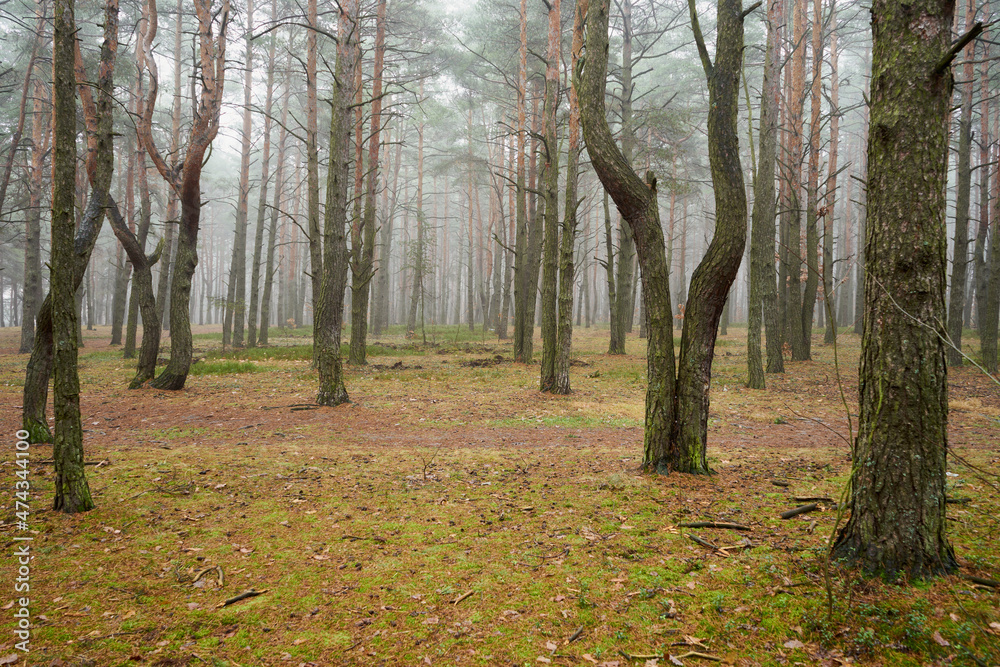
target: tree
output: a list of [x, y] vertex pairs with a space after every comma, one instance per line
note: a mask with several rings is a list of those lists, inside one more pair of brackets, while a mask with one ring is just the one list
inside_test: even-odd
[[[83, 435], [80, 411], [80, 391], [78, 369], [76, 290], [78, 283], [74, 242], [74, 201], [76, 174], [76, 88], [75, 56], [76, 32], [73, 0], [58, 0], [54, 3], [53, 42], [53, 164], [51, 286], [52, 336], [54, 343], [53, 381], [55, 492], [54, 509], [69, 513], [88, 511], [94, 507], [83, 466]], [[87, 208], [100, 218], [113, 170], [111, 103], [114, 55], [117, 47], [117, 3], [112, 0], [106, 4], [102, 66], [98, 84], [103, 115], [99, 135], [88, 140], [88, 151], [94, 156], [87, 164], [95, 168], [96, 186]]]
[[574, 82], [578, 87], [584, 136], [594, 169], [632, 231], [637, 250], [649, 324], [644, 468], [655, 470], [707, 474], [706, 446], [710, 377], [717, 327], [744, 250], [746, 230], [746, 203], [737, 135], [738, 86], [743, 50], [743, 13], [740, 0], [721, 0], [718, 6], [716, 62], [709, 57], [699, 26], [693, 0], [689, 4], [693, 28], [710, 95], [709, 150], [716, 201], [716, 231], [704, 257], [692, 276], [690, 298], [682, 332], [678, 374], [674, 377], [673, 326], [664, 238], [659, 219], [655, 175], [648, 170], [644, 181], [636, 175], [611, 135], [604, 109], [604, 90], [607, 68], [608, 0], [599, 0], [588, 7], [586, 54], [582, 71]]
[[374, 276], [374, 260], [376, 221], [376, 199], [380, 173], [379, 164], [382, 119], [382, 90], [385, 50], [385, 29], [387, 9], [387, 0], [379, 0], [377, 8], [371, 108], [371, 126], [369, 142], [368, 168], [365, 191], [363, 216], [359, 232], [352, 237], [352, 313], [350, 363], [366, 364], [368, 312], [371, 290], [371, 281]]
[[860, 406], [859, 431], [854, 445], [850, 519], [836, 538], [832, 553], [873, 573], [915, 578], [952, 571], [958, 566], [946, 537], [947, 373], [944, 341], [945, 291], [947, 264], [945, 226], [949, 107], [953, 83], [950, 63], [957, 50], [949, 50], [954, 4], [947, 0], [874, 0], [871, 7], [873, 39], [868, 174], [865, 304], [859, 384]]
[[320, 385], [317, 404], [333, 406], [347, 402], [349, 398], [344, 384], [340, 345], [343, 319], [343, 302], [348, 270], [348, 253], [346, 239], [348, 182], [350, 170], [350, 136], [351, 106], [359, 59], [358, 4], [356, 0], [346, 0], [341, 3], [333, 96], [331, 104], [331, 119], [329, 149], [330, 156], [327, 180], [323, 241], [323, 261], [322, 280], [316, 326], [315, 346]]
[[560, 0], [552, 0], [547, 4], [549, 17], [548, 50], [546, 59], [545, 96], [543, 106], [544, 135], [542, 144], [544, 152], [543, 182], [545, 203], [541, 303], [541, 316], [542, 352], [540, 379], [540, 390], [544, 392], [552, 391], [555, 385], [558, 323], [557, 289], [559, 257], [559, 217], [558, 196], [559, 174], [559, 140], [556, 120], [559, 92], [558, 66], [561, 57]]
[[253, 75], [253, 0], [247, 0], [247, 22], [245, 40], [244, 84], [243, 115], [240, 172], [235, 230], [226, 304], [226, 310], [223, 323], [223, 349], [231, 342], [233, 347], [242, 347], [244, 343], [244, 327], [246, 311], [246, 249], [249, 201], [250, 193], [250, 159], [252, 116], [251, 98]]
[[[974, 81], [973, 67], [974, 44], [970, 43], [966, 48], [963, 60], [961, 107], [959, 122], [959, 143], [957, 155], [957, 175], [955, 205], [955, 235], [953, 249], [953, 259], [947, 318], [948, 332], [952, 345], [947, 352], [948, 366], [961, 366], [963, 362], [961, 347], [968, 266], [968, 242], [972, 179], [971, 151], [972, 145], [972, 116]], [[966, 0], [965, 26], [967, 31], [973, 25], [975, 14], [975, 0]]]
[[[224, 0], [220, 13], [212, 12], [211, 0], [194, 0], [199, 29], [199, 57], [198, 68], [201, 93], [190, 132], [187, 150], [181, 162], [179, 153], [172, 154], [173, 164], [168, 164], [156, 145], [152, 131], [152, 118], [158, 89], [157, 70], [154, 57], [146, 58], [145, 63], [150, 79], [150, 89], [139, 114], [138, 129], [141, 140], [156, 169], [181, 200], [181, 215], [170, 297], [171, 357], [167, 366], [151, 384], [156, 388], [170, 390], [183, 389], [192, 361], [192, 343], [189, 311], [192, 281], [198, 260], [197, 243], [202, 204], [200, 179], [206, 152], [218, 132], [224, 82], [226, 38], [229, 19], [229, 0]], [[157, 24], [156, 0], [148, 0], [150, 33], [155, 36]], [[215, 20], [218, 19], [218, 31], [215, 35]]]
[[[571, 390], [569, 372], [572, 341], [572, 319], [574, 275], [574, 249], [576, 236], [578, 199], [578, 177], [580, 153], [579, 102], [576, 87], [570, 87], [569, 99], [568, 152], [567, 159], [565, 199], [559, 264], [558, 327], [558, 342], [553, 393], [560, 394], [569, 394]], [[583, 49], [583, 33], [588, 7], [588, 0], [578, 0], [575, 7], [571, 53], [571, 71], [575, 71]], [[586, 298], [586, 274], [584, 270], [584, 298]]]
[[775, 207], [776, 121], [780, 72], [777, 50], [777, 32], [782, 13], [782, 0], [770, 0], [768, 4], [767, 38], [765, 52], [764, 79], [761, 94], [761, 110], [759, 140], [760, 148], [754, 187], [750, 258], [750, 280], [748, 314], [748, 387], [760, 389], [765, 388], [764, 364], [761, 355], [760, 331], [763, 317], [766, 322], [767, 372], [783, 372], [782, 341], [778, 321], [774, 264], [775, 236]]

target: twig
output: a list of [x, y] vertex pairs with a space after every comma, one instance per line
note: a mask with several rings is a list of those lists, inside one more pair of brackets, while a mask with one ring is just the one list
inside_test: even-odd
[[452, 601], [452, 605], [457, 605], [464, 600], [472, 596], [475, 592], [475, 590], [470, 590]]
[[811, 512], [817, 509], [818, 505], [815, 503], [810, 503], [784, 512], [779, 516], [783, 519], [789, 519], [799, 515]]
[[791, 485], [787, 482], [779, 480], [771, 480], [771, 484], [779, 487], [786, 488], [790, 486]]
[[797, 502], [804, 503], [808, 503], [812, 502], [817, 503], [834, 504], [835, 502], [832, 498], [826, 497], [802, 496], [794, 496], [793, 499]]
[[742, 531], [751, 531], [750, 527], [735, 523], [703, 521], [705, 522], [685, 522], [677, 524], [679, 527], [694, 528], [707, 528], [728, 529]]
[[566, 644], [570, 644], [576, 640], [582, 635], [584, 630], [584, 626], [579, 626], [575, 631], [569, 638], [566, 642]]
[[218, 604], [217, 607], [220, 608], [226, 607], [240, 601], [267, 593], [267, 589], [259, 591], [253, 590], [251, 589], [224, 601]]
[[690, 651], [682, 655], [676, 656], [677, 659], [692, 658], [698, 658], [711, 661], [717, 662], [721, 662], [723, 659], [712, 655], [693, 651]]
[[367, 540], [371, 540], [380, 543], [385, 543], [386, 539], [375, 536], [368, 537], [364, 537], [352, 535], [343, 535], [340, 539], [347, 539], [352, 541]]
[[691, 540], [700, 545], [713, 550], [719, 553], [720, 549], [717, 546], [708, 541], [691, 534], [684, 534]]

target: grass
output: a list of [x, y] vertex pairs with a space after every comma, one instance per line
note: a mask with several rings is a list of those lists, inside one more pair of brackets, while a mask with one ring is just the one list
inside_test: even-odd
[[[736, 327], [716, 363], [709, 456], [716, 474], [702, 478], [641, 474], [644, 373], [642, 342], [630, 336], [625, 357], [605, 356], [606, 332], [575, 331], [579, 354], [590, 365], [572, 368], [573, 395], [554, 398], [537, 392], [538, 365], [512, 364], [509, 345], [462, 338], [417, 344], [397, 330], [372, 344], [368, 368], [345, 367], [352, 405], [308, 410], [316, 389], [308, 345], [282, 338], [280, 346], [220, 354], [218, 342], [204, 337], [205, 358], [183, 392], [124, 389], [120, 351], [89, 348], [81, 372], [87, 458], [110, 461], [86, 470], [98, 508], [72, 519], [48, 510], [54, 483], [47, 447], [32, 451], [32, 564], [33, 662], [88, 660], [97, 665], [154, 664], [280, 665], [541, 664], [539, 656], [559, 665], [628, 662], [621, 655], [708, 653], [728, 664], [817, 664], [825, 660], [880, 665], [997, 663], [1000, 594], [954, 575], [911, 587], [863, 579], [851, 570], [833, 569], [834, 615], [827, 617], [822, 564], [835, 513], [825, 510], [784, 522], [777, 517], [799, 495], [838, 497], [848, 472], [847, 445], [829, 430], [846, 431], [828, 348], [815, 344], [816, 360], [792, 365], [763, 392], [742, 388], [744, 333]], [[953, 379], [949, 495], [970, 497], [970, 503], [948, 506], [949, 534], [965, 573], [997, 579], [1000, 499], [993, 486], [1000, 463], [995, 452], [997, 395], [968, 368], [948, 374]], [[0, 357], [0, 400], [19, 406], [23, 362]], [[857, 337], [846, 335], [841, 352], [849, 394], [856, 392]], [[751, 526], [749, 533], [679, 527], [691, 520], [733, 521]], [[11, 652], [10, 616], [0, 619], [0, 656]], [[12, 535], [10, 494], [0, 502], [0, 530]], [[268, 592], [222, 609], [218, 603], [250, 588]], [[689, 539], [688, 533], [730, 550], [726, 556]], [[14, 408], [0, 413], [6, 431], [17, 429]], [[487, 366], [463, 365], [497, 356], [502, 360]], [[0, 476], [13, 479], [6, 460]]]

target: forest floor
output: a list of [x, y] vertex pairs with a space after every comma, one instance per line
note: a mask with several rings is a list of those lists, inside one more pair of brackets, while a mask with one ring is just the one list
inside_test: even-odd
[[[351, 404], [325, 409], [312, 405], [318, 384], [303, 331], [271, 329], [271, 347], [222, 355], [219, 327], [195, 327], [196, 365], [183, 392], [126, 389], [135, 367], [107, 344], [108, 328], [87, 332], [81, 355], [82, 401], [88, 479], [98, 508], [77, 517], [52, 512], [51, 445], [30, 446], [32, 652], [13, 661], [16, 562], [13, 453], [27, 355], [16, 354], [18, 329], [0, 329], [0, 431], [3, 435], [0, 511], [0, 665], [619, 665], [809, 665], [1000, 664], [1000, 590], [967, 578], [1000, 579], [1000, 389], [972, 366], [949, 372], [950, 385], [949, 534], [962, 569], [952, 576], [906, 585], [866, 580], [824, 560], [849, 468], [850, 421], [842, 400], [832, 348], [814, 339], [814, 361], [791, 363], [761, 391], [745, 389], [745, 329], [733, 328], [717, 345], [709, 436], [710, 477], [640, 473], [645, 375], [644, 342], [630, 335], [627, 356], [606, 356], [607, 330], [576, 329], [571, 396], [539, 394], [537, 365], [512, 364], [510, 346], [452, 326], [422, 340], [405, 340], [400, 331], [372, 341], [368, 367], [346, 369]], [[839, 367], [846, 404], [856, 411], [858, 336], [840, 336]], [[748, 530], [684, 527], [694, 521], [742, 523]], [[817, 510], [782, 521], [780, 512], [815, 501]], [[249, 589], [261, 594], [224, 606], [224, 602]]]

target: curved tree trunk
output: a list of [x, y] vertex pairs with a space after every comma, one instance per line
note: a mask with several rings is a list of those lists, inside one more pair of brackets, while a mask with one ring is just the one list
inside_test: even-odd
[[595, 171], [634, 234], [639, 260], [642, 267], [643, 293], [649, 318], [649, 337], [647, 351], [647, 384], [643, 465], [646, 469], [666, 471], [670, 468], [671, 433], [674, 427], [675, 395], [673, 336], [669, 284], [669, 268], [667, 264], [664, 239], [657, 205], [655, 176], [649, 171], [644, 182], [635, 174], [615, 143], [606, 119], [604, 102], [607, 67], [609, 0], [590, 0], [587, 16], [586, 59], [581, 74], [573, 82], [578, 88], [583, 134]]
[[540, 391], [545, 392], [553, 391], [555, 385], [558, 330], [558, 305], [559, 227], [558, 195], [559, 173], [559, 150], [556, 117], [559, 82], [558, 67], [561, 54], [560, 13], [561, 0], [551, 0], [548, 6], [548, 51], [546, 61], [545, 94], [543, 112], [545, 162], [543, 172], [545, 206], [543, 252], [543, 269], [541, 299], [541, 320], [542, 352], [540, 369]]

